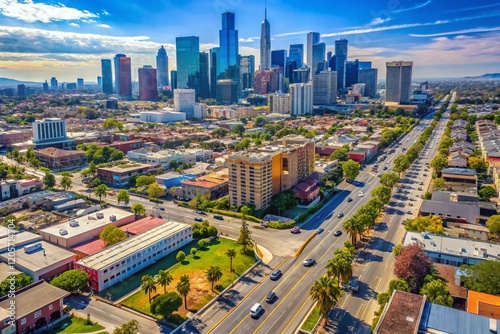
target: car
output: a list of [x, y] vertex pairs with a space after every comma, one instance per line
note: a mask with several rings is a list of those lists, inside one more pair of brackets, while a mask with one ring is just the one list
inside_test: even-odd
[[316, 261], [315, 260], [311, 258], [308, 258], [303, 261], [303, 265], [306, 267], [309, 267], [315, 264]]
[[196, 210], [195, 213], [202, 215], [207, 215], [204, 211], [198, 210]]
[[420, 185], [424, 185], [424, 182], [420, 182]]
[[324, 230], [323, 228], [318, 228], [316, 231], [317, 234], [321, 234]]
[[341, 230], [337, 230], [334, 232], [334, 236], [338, 237], [338, 236], [342, 235], [342, 231]]
[[344, 214], [342, 213], [340, 213], [336, 216], [339, 218], [345, 217], [344, 216]]
[[412, 214], [412, 211], [411, 210], [407, 210], [406, 214], [407, 213], [408, 214]]
[[387, 170], [388, 168], [389, 167], [385, 166], [384, 165], [383, 170]]
[[360, 197], [366, 196], [365, 195], [365, 193], [361, 191], [360, 191], [358, 195]]
[[269, 226], [268, 222], [261, 222], [260, 226], [263, 227], [267, 228]]
[[165, 208], [161, 207], [159, 207], [160, 210], [165, 211]]
[[357, 279], [351, 279], [348, 284], [348, 289], [352, 291], [353, 292], [358, 292], [359, 290], [359, 283]]
[[275, 270], [271, 273], [270, 278], [272, 280], [276, 280], [280, 278], [282, 274], [281, 270], [277, 269]]
[[423, 188], [421, 187], [418, 188], [419, 191], [423, 191]]
[[224, 220], [223, 216], [219, 215], [214, 215], [213, 218], [219, 220]]
[[162, 218], [162, 216], [158, 214], [157, 216], [158, 218]]
[[257, 318], [259, 316], [263, 309], [262, 305], [258, 303], [255, 303], [250, 310], [250, 314], [252, 318]]
[[272, 292], [269, 292], [266, 298], [266, 302], [268, 303], [272, 303], [274, 300], [276, 296], [276, 293], [274, 291], [270, 291]]
[[292, 227], [294, 228], [290, 229], [290, 231], [292, 234], [296, 234], [301, 232], [299, 227], [295, 226], [297, 227]]
[[423, 176], [428, 176], [428, 174], [424, 173]]
[[347, 201], [347, 202], [351, 202], [354, 200], [352, 198], [348, 198]]
[[199, 222], [203, 222], [203, 218], [199, 217], [197, 217], [193, 219], [195, 220], [193, 221]]

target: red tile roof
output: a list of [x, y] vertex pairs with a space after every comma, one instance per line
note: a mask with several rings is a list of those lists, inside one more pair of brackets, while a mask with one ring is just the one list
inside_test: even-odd
[[82, 151], [78, 151], [64, 150], [52, 147], [47, 147], [49, 148], [46, 148], [35, 151], [35, 155], [37, 153], [47, 156], [50, 156], [58, 158], [60, 157], [78, 155], [82, 155], [86, 154]]
[[72, 249], [72, 250], [85, 256], [89, 256], [95, 254], [99, 252], [105, 248], [105, 243], [101, 239], [98, 239], [91, 241], [80, 245]]
[[434, 263], [434, 267], [438, 272], [440, 277], [446, 281], [448, 289], [449, 289], [451, 296], [455, 297], [466, 298], [467, 296], [467, 289], [459, 285], [455, 284], [455, 273], [457, 268], [453, 266], [449, 265]]
[[425, 304], [425, 297], [420, 295], [395, 290], [388, 303], [385, 307], [378, 324], [374, 332], [376, 334], [417, 334], [423, 308]]

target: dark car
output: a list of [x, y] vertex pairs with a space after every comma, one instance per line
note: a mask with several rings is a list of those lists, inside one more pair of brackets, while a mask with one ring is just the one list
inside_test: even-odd
[[342, 231], [341, 230], [337, 230], [334, 232], [334, 236], [338, 237], [338, 236], [342, 235]]
[[165, 208], [161, 207], [159, 207], [160, 210], [165, 211]]
[[282, 274], [281, 270], [277, 269], [275, 270], [271, 273], [270, 278], [272, 280], [276, 280], [280, 278]]
[[266, 298], [266, 302], [268, 303], [272, 303], [274, 300], [276, 296], [276, 293], [273, 291], [269, 292], [269, 293]]
[[204, 211], [198, 210], [196, 210], [195, 213], [202, 215], [207, 215]]
[[354, 200], [352, 198], [348, 198], [347, 201], [347, 202], [351, 202]]
[[214, 217], [213, 215], [214, 219], [220, 220], [224, 220], [223, 216], [219, 215], [214, 215]]
[[344, 216], [344, 214], [342, 213], [340, 213], [336, 216], [339, 218], [345, 217]]
[[323, 228], [318, 228], [316, 231], [317, 234], [321, 234], [324, 230]]
[[315, 260], [311, 258], [308, 258], [303, 261], [303, 265], [306, 267], [309, 267], [315, 264], [316, 261]]
[[357, 279], [351, 279], [348, 285], [349, 290], [351, 290], [353, 292], [358, 292], [359, 290], [359, 284]]
[[199, 222], [203, 222], [203, 219], [201, 217], [197, 217], [193, 219], [195, 220], [193, 221]]

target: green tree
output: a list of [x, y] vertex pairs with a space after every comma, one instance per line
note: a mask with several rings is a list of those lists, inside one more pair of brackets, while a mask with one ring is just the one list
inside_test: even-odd
[[11, 281], [8, 279], [12, 276], [14, 276], [14, 280], [15, 290], [16, 291], [32, 283], [33, 283], [33, 281], [30, 276], [24, 273], [19, 273], [21, 274], [13, 275], [9, 275], [7, 278], [0, 282], [0, 296], [4, 296], [8, 294], [10, 292], [11, 288]]
[[410, 287], [406, 280], [400, 278], [398, 279], [394, 279], [389, 282], [389, 293], [388, 291], [389, 296], [392, 295], [393, 291], [396, 290], [407, 292], [410, 292]]
[[72, 187], [72, 181], [71, 177], [65, 175], [61, 177], [60, 185], [63, 189], [67, 191], [68, 190]]
[[[247, 223], [246, 222], [246, 214], [242, 212], [242, 220], [239, 237], [237, 241], [238, 243], [242, 245], [242, 254], [246, 254], [248, 248], [252, 246], [253, 242], [251, 238], [251, 231], [250, 231]], [[245, 212], [249, 212], [247, 211], [245, 210]]]
[[357, 162], [349, 159], [348, 161], [342, 163], [342, 169], [347, 182], [349, 182], [353, 180], [359, 175], [361, 165]]
[[148, 186], [149, 185], [155, 182], [155, 180], [154, 176], [142, 175], [141, 175], [136, 178], [136, 187]]
[[233, 260], [236, 257], [237, 253], [235, 249], [228, 249], [225, 254], [229, 259], [230, 261], [230, 271], [233, 272], [233, 266], [232, 268]]
[[148, 194], [148, 197], [155, 200], [159, 198], [164, 192], [165, 190], [159, 185], [155, 182], [150, 184], [147, 190]]
[[213, 292], [214, 290], [214, 283], [218, 281], [222, 278], [222, 274], [223, 275], [221, 270], [220, 267], [216, 266], [210, 266], [210, 268], [206, 270], [206, 275], [207, 279], [211, 284], [211, 288]]
[[179, 262], [181, 262], [185, 260], [186, 256], [186, 255], [183, 251], [179, 251], [176, 256], [176, 260]]
[[195, 256], [198, 251], [199, 250], [195, 247], [192, 247], [190, 250], [190, 254], [193, 256]]
[[364, 226], [358, 220], [351, 218], [346, 220], [345, 220], [342, 225], [343, 228], [345, 232], [346, 232], [350, 235], [352, 244], [356, 247], [357, 241], [357, 236], [362, 234], [364, 231]]
[[280, 215], [282, 211], [286, 210], [287, 200], [288, 197], [285, 192], [280, 192], [280, 193], [273, 197], [271, 201], [271, 205], [277, 209], [278, 213], [278, 215]]
[[172, 282], [173, 278], [169, 271], [167, 270], [160, 270], [156, 276], [155, 274], [155, 279], [156, 283], [161, 285], [163, 287], [164, 291], [164, 294], [166, 291], [166, 286], [170, 284]]
[[140, 329], [140, 325], [138, 321], [134, 319], [126, 323], [121, 326], [114, 329], [112, 334], [138, 334]]
[[388, 173], [384, 173], [380, 178], [380, 183], [392, 189], [395, 186], [400, 182], [400, 178], [398, 174], [391, 172], [386, 172]]
[[116, 128], [121, 131], [123, 130], [123, 124], [117, 120], [113, 118], [108, 118], [104, 121], [103, 126], [103, 128], [106, 129], [114, 129]]
[[401, 253], [402, 248], [402, 244], [401, 243], [397, 244], [395, 247], [394, 245], [393, 252], [396, 257]]
[[350, 151], [349, 145], [344, 145], [344, 146], [335, 150], [330, 156], [330, 160], [338, 160], [339, 162], [346, 161], [349, 159], [349, 149]]
[[450, 293], [446, 284], [443, 280], [439, 279], [435, 279], [425, 284], [420, 291], [420, 294], [426, 296], [428, 301], [432, 303], [445, 306], [452, 307], [453, 303], [453, 299]]
[[372, 190], [372, 197], [381, 202], [384, 204], [390, 203], [389, 202], [392, 194], [391, 189], [390, 187], [383, 185], [382, 185]]
[[133, 203], [131, 207], [132, 211], [134, 212], [136, 216], [143, 216], [146, 214], [146, 210], [142, 204], [137, 202], [135, 203]]
[[254, 128], [257, 127], [263, 127], [265, 125], [266, 121], [264, 116], [260, 116], [260, 115], [256, 117], [255, 120], [254, 124]]
[[309, 294], [314, 301], [318, 304], [321, 313], [324, 318], [329, 311], [337, 302], [340, 295], [340, 289], [337, 280], [326, 276], [323, 276], [316, 280], [310, 290]]
[[487, 220], [486, 225], [490, 233], [498, 239], [499, 237], [500, 239], [500, 215], [493, 215]]
[[122, 230], [116, 226], [112, 224], [110, 224], [106, 226], [106, 227], [101, 233], [100, 235], [100, 239], [105, 242], [105, 247], [108, 247], [112, 245], [127, 239], [127, 233]]
[[429, 166], [433, 168], [439, 173], [440, 173], [442, 169], [448, 166], [448, 161], [446, 157], [442, 155], [436, 155], [431, 161]]
[[189, 293], [191, 289], [189, 276], [187, 275], [182, 275], [177, 285], [177, 291], [184, 299], [184, 306], [187, 311], [187, 296]]
[[394, 161], [394, 166], [393, 170], [400, 174], [404, 172], [410, 167], [411, 163], [405, 155], [399, 155]]
[[65, 271], [60, 275], [55, 277], [50, 283], [54, 286], [73, 293], [77, 292], [80, 289], [84, 287], [87, 283], [89, 279], [88, 274], [84, 270], [78, 269], [72, 269], [74, 270]]
[[439, 216], [421, 216], [411, 219], [407, 219], [405, 227], [406, 231], [419, 232], [430, 232], [434, 234], [442, 235], [445, 233], [442, 220]]
[[205, 249], [208, 243], [207, 240], [203, 239], [202, 239], [198, 241], [197, 244], [198, 245], [200, 249]]
[[55, 175], [49, 172], [45, 172], [45, 176], [43, 178], [43, 182], [45, 187], [48, 188], [53, 188], [56, 184], [56, 180]]
[[488, 260], [485, 260], [475, 265], [466, 265], [459, 267], [465, 271], [465, 275], [460, 277], [465, 287], [471, 290], [500, 296], [500, 274], [500, 262]]
[[436, 189], [436, 190], [444, 187], [445, 185], [445, 180], [442, 178], [436, 178], [433, 180], [433, 184]]
[[147, 274], [141, 277], [141, 290], [143, 290], [148, 296], [149, 302], [151, 302], [151, 292], [156, 292], [157, 289], [155, 280], [154, 279], [151, 275]]
[[340, 282], [346, 282], [352, 275], [353, 271], [352, 264], [354, 257], [350, 250], [343, 248], [335, 250], [334, 257], [327, 262], [326, 267], [328, 276], [336, 278]]
[[94, 192], [96, 196], [98, 196], [100, 202], [101, 208], [102, 206], [102, 198], [103, 196], [106, 197], [108, 191], [111, 189], [104, 184], [101, 184], [97, 186]]
[[488, 166], [488, 165], [484, 159], [472, 156], [468, 158], [468, 167], [477, 171], [478, 172], [484, 172], [487, 170]]
[[484, 186], [484, 185], [479, 189], [478, 193], [479, 193], [480, 200], [484, 201], [488, 201], [491, 197], [495, 197], [496, 195], [496, 189], [491, 186]]
[[231, 132], [237, 135], [238, 137], [242, 137], [245, 131], [245, 127], [241, 124], [237, 124], [232, 127]]
[[120, 189], [117, 194], [117, 199], [118, 203], [122, 202], [123, 203], [126, 205], [128, 205], [130, 200], [130, 196], [129, 193], [126, 189]]
[[154, 298], [150, 305], [150, 310], [152, 314], [164, 316], [164, 318], [168, 318], [171, 314], [179, 309], [182, 305], [182, 299], [177, 292], [168, 292]]

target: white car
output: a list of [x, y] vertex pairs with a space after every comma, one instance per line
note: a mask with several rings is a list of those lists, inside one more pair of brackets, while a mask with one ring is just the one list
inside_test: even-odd
[[361, 191], [360, 191], [358, 195], [360, 197], [366, 196], [365, 195], [365, 193]]

